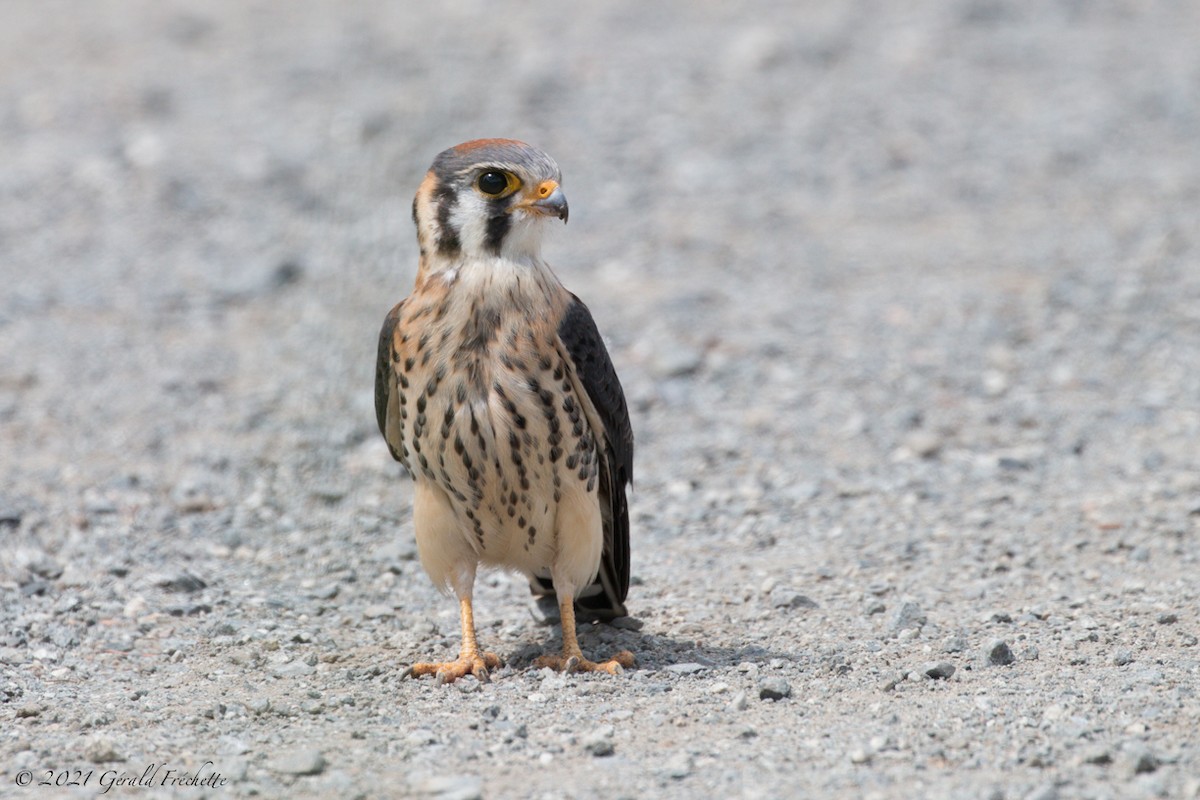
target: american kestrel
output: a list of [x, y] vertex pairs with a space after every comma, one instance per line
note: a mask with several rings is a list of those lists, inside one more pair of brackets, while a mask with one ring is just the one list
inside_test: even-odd
[[438, 154], [418, 190], [411, 210], [418, 234], [420, 260], [413, 292], [388, 313], [379, 338], [375, 398], [378, 425], [393, 455], [414, 478], [413, 520], [420, 561], [436, 587], [455, 592], [461, 607], [462, 646], [457, 661], [413, 664], [406, 674], [433, 675], [448, 683], [468, 673], [483, 681], [500, 659], [478, 648], [472, 612], [473, 583], [479, 563], [523, 572], [545, 592], [548, 577], [561, 612], [563, 654], [543, 656], [536, 663], [562, 670], [619, 673], [635, 659], [626, 650], [601, 663], [584, 659], [575, 634], [575, 604], [601, 617], [622, 616], [629, 583], [629, 530], [626, 484], [632, 480], [633, 438], [624, 392], [589, 309], [566, 289], [539, 253], [545, 222], [568, 217], [558, 165], [543, 151], [516, 140], [486, 139], [464, 143]]

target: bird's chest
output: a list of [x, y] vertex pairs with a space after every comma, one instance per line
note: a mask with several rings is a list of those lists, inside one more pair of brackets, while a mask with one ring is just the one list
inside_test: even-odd
[[464, 311], [416, 308], [403, 333], [408, 336], [394, 364], [400, 396], [405, 462], [416, 480], [432, 482], [446, 493], [480, 552], [536, 549], [552, 532], [557, 507], [566, 489], [595, 490], [598, 468], [597, 449], [571, 371], [548, 316], [490, 303], [467, 304]]

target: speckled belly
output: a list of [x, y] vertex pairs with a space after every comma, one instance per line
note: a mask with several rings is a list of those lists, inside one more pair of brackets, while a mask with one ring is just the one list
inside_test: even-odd
[[417, 480], [431, 481], [448, 495], [462, 529], [480, 560], [531, 571], [550, 565], [556, 549], [556, 518], [564, 492], [596, 492], [598, 465], [596, 445], [563, 357], [550, 342], [537, 343], [532, 332], [514, 333], [493, 340], [497, 346], [486, 352], [471, 352], [469, 347], [431, 355], [424, 382], [418, 363], [410, 363], [409, 386], [400, 399], [409, 467]]

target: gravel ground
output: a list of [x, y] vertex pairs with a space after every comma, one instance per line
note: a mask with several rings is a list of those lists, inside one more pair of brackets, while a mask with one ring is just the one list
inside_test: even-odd
[[[141, 1], [76, 3], [9, 0], [0, 14], [0, 796], [92, 796], [123, 775], [108, 797], [506, 797], [1200, 798], [1200, 46], [1200, 4], [1180, 0], [820, 2], [521, 4], [496, 17], [493, 4]], [[509, 662], [489, 685], [400, 681], [403, 665], [457, 648], [457, 607], [434, 592], [414, 558], [408, 484], [375, 431], [371, 396], [377, 328], [386, 310], [410, 289], [417, 261], [410, 198], [434, 153], [473, 136], [517, 136], [546, 148], [562, 164], [573, 216], [546, 251], [566, 283], [591, 304], [628, 391], [638, 440], [631, 619], [582, 631], [584, 651], [635, 650], [640, 666], [622, 677], [562, 676], [530, 667], [558, 633], [537, 620], [521, 578], [488, 573], [476, 590], [482, 639]], [[50, 781], [90, 778], [75, 791], [37, 785]]]

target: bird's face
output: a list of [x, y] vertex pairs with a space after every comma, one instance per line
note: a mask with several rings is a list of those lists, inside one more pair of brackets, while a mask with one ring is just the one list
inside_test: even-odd
[[482, 139], [461, 144], [438, 154], [414, 199], [413, 215], [423, 256], [455, 262], [462, 258], [497, 256], [518, 260], [536, 258], [539, 254], [543, 223], [552, 217], [567, 221], [568, 205], [559, 184], [561, 176], [558, 166], [547, 154], [523, 142], [504, 139]]

